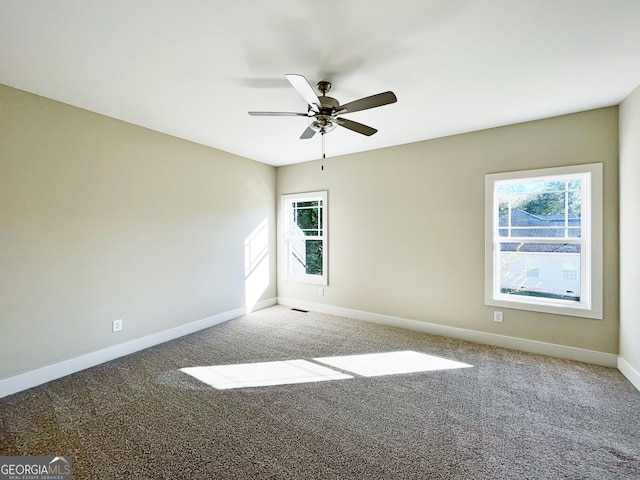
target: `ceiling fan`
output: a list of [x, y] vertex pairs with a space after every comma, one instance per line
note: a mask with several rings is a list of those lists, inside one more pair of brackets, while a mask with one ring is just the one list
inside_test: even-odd
[[297, 92], [304, 98], [308, 105], [307, 113], [287, 112], [275, 112], [253, 111], [247, 112], [253, 116], [297, 116], [306, 117], [310, 120], [310, 124], [301, 135], [299, 139], [310, 139], [318, 132], [323, 135], [332, 130], [338, 125], [363, 135], [370, 136], [376, 133], [378, 129], [338, 116], [377, 107], [397, 102], [397, 98], [393, 92], [389, 91], [366, 97], [341, 105], [336, 99], [326, 95], [332, 87], [331, 83], [327, 81], [321, 81], [316, 84], [321, 96], [317, 95], [305, 77], [298, 74], [288, 74], [284, 75]]

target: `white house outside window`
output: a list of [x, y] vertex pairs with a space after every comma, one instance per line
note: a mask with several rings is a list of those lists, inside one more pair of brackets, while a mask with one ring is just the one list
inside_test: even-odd
[[594, 164], [559, 168], [486, 175], [487, 243], [487, 275], [486, 304], [601, 319], [602, 311], [602, 239], [602, 209], [601, 164]]
[[284, 225], [285, 258], [284, 279], [323, 285], [327, 285], [327, 191], [282, 195], [282, 202]]

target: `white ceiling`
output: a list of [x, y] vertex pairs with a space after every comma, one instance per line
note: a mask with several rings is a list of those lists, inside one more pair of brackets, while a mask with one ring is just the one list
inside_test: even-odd
[[351, 153], [618, 104], [640, 83], [640, 0], [341, 0], [172, 0], [0, 0], [0, 83], [272, 165], [286, 165], [321, 157], [320, 135], [306, 141], [298, 138], [308, 124], [304, 117], [249, 117], [248, 110], [306, 111], [306, 103], [283, 77], [287, 73], [302, 73], [314, 87], [319, 79], [333, 82], [331, 94], [343, 103], [387, 90], [396, 92], [398, 103], [344, 116], [380, 130], [369, 138], [340, 127], [326, 136], [327, 157]]

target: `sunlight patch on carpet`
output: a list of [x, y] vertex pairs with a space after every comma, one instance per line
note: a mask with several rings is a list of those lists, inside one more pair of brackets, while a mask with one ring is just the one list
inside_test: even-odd
[[430, 371], [473, 367], [472, 365], [414, 351], [399, 351], [370, 354], [315, 358], [314, 360], [324, 364], [365, 377], [369, 377], [398, 374], [425, 372]]
[[305, 360], [282, 361], [227, 365], [182, 368], [181, 371], [219, 390], [238, 388], [316, 382], [332, 380], [348, 379], [354, 377]]
[[[355, 378], [350, 373], [357, 376], [366, 377], [413, 373], [473, 367], [472, 365], [414, 351], [398, 351], [381, 353], [315, 358], [311, 361], [299, 359], [294, 360], [212, 366], [187, 367], [179, 370], [219, 390], [253, 387], [305, 383]], [[342, 371], [334, 370], [324, 365], [333, 367]]]

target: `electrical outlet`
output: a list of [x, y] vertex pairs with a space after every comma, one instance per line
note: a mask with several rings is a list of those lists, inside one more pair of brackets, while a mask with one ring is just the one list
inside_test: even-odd
[[323, 287], [319, 287], [318, 291], [318, 295], [320, 296], [324, 296], [325, 291]]
[[123, 326], [123, 320], [121, 319], [116, 319], [118, 320], [113, 320], [112, 325], [112, 332], [117, 332], [122, 330]]
[[497, 322], [502, 323], [503, 321], [503, 312], [499, 311], [494, 311], [494, 315], [493, 318], [494, 322]]

